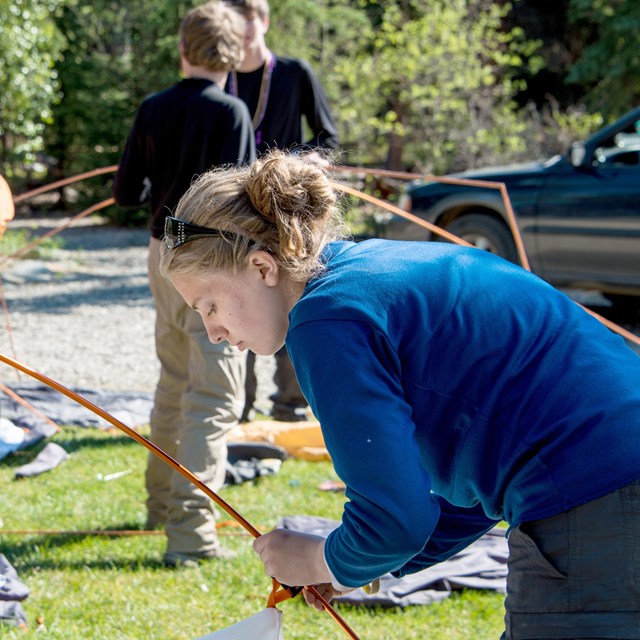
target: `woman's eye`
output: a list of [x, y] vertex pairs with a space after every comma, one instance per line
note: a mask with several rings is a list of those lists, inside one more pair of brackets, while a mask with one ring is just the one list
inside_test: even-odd
[[215, 314], [216, 310], [216, 309], [215, 305], [211, 305], [208, 310], [207, 315], [208, 316]]

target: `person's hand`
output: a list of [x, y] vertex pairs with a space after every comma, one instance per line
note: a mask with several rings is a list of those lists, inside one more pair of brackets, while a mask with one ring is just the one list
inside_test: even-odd
[[282, 529], [276, 529], [257, 538], [253, 544], [253, 548], [260, 557], [264, 565], [266, 574], [287, 586], [300, 586], [330, 583], [331, 579], [330, 573], [324, 559], [324, 551], [325, 537]]
[[[355, 589], [349, 589], [345, 591], [339, 591], [335, 589], [331, 583], [321, 584], [313, 585], [315, 590], [328, 602], [330, 603], [334, 597], [353, 591]], [[321, 600], [318, 599], [313, 593], [306, 589], [303, 590], [303, 595], [307, 604], [319, 610], [323, 610], [324, 606]]]

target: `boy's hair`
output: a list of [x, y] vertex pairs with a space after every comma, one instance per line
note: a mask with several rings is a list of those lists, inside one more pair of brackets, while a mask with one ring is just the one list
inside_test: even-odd
[[231, 5], [241, 12], [245, 17], [249, 17], [253, 14], [257, 14], [262, 19], [263, 19], [269, 16], [269, 7], [268, 0], [225, 0]]
[[214, 0], [190, 10], [182, 21], [179, 32], [182, 54], [191, 65], [205, 68], [209, 71], [227, 71], [235, 69], [240, 65], [244, 56], [244, 44], [245, 24], [239, 12], [221, 0]]

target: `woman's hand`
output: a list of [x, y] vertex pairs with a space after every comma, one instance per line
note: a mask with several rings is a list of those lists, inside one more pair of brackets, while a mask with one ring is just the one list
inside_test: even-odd
[[324, 551], [325, 537], [282, 529], [277, 529], [256, 538], [253, 544], [253, 548], [260, 557], [264, 565], [266, 574], [274, 578], [283, 585], [296, 586], [323, 584], [331, 582], [331, 575], [324, 559]]

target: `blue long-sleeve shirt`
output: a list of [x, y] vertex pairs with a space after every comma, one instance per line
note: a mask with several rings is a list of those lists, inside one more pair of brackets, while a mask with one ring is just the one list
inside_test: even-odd
[[348, 488], [342, 523], [327, 539], [324, 556], [336, 580], [346, 586], [359, 586], [390, 571], [400, 576], [445, 560], [503, 519], [512, 524], [549, 517], [608, 493], [640, 477], [640, 358], [618, 337], [565, 296], [532, 274], [486, 252], [444, 244], [371, 241], [333, 243], [328, 249], [326, 271], [310, 282], [291, 313], [287, 344], [302, 389], [320, 423], [335, 469]]

